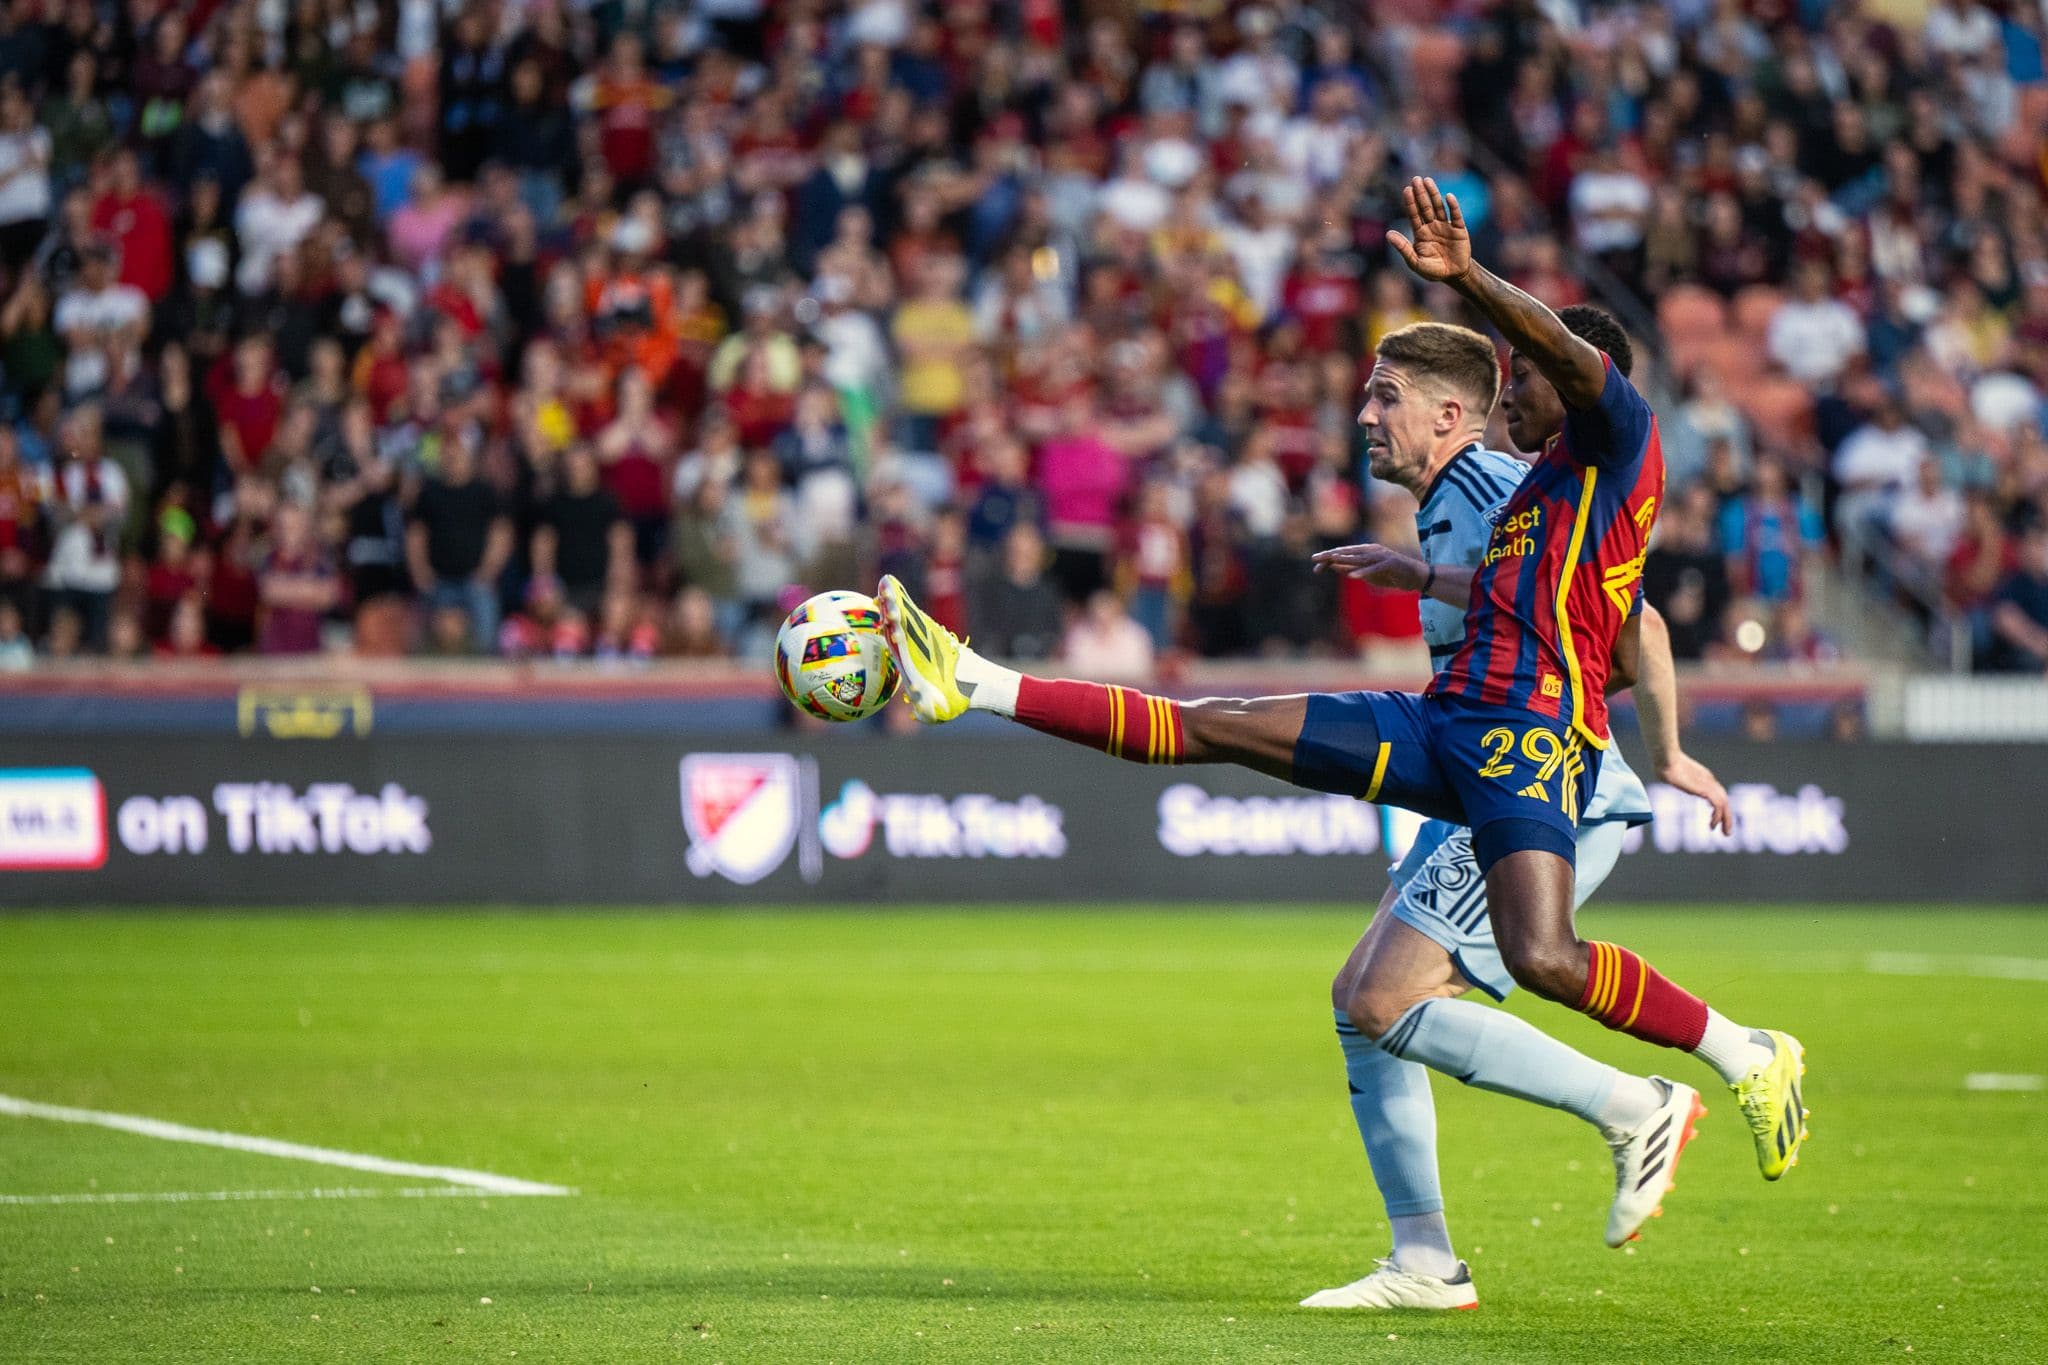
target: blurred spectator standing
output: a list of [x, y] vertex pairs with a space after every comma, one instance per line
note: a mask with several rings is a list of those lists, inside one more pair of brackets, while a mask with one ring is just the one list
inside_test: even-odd
[[1774, 602], [1803, 599], [1808, 562], [1818, 554], [1823, 541], [1821, 518], [1790, 485], [1784, 466], [1776, 459], [1759, 460], [1750, 488], [1723, 503], [1719, 516], [1719, 535], [1722, 549], [1729, 559], [1728, 579], [1737, 592]]
[[586, 444], [572, 447], [565, 456], [563, 484], [540, 508], [539, 522], [532, 534], [530, 557], [534, 581], [552, 580], [570, 606], [587, 617], [596, 614], [609, 587], [630, 583], [634, 569], [634, 529], [613, 493], [602, 484], [597, 456]]
[[139, 289], [118, 279], [118, 249], [105, 239], [91, 239], [84, 247], [76, 280], [59, 295], [51, 324], [68, 352], [62, 380], [65, 399], [75, 401], [92, 398], [106, 387], [122, 355], [138, 351], [149, 331], [151, 311], [149, 298]]
[[1046, 575], [1047, 551], [1036, 529], [1028, 523], [1018, 523], [1008, 533], [1003, 542], [999, 569], [991, 574], [970, 606], [970, 616], [993, 656], [1023, 660], [1051, 659], [1061, 643], [1062, 627], [1059, 592]]
[[258, 648], [268, 655], [316, 653], [321, 647], [321, 619], [340, 601], [341, 583], [330, 560], [315, 539], [311, 515], [303, 505], [287, 502], [279, 508], [274, 524], [273, 543], [257, 577], [263, 608]]
[[439, 445], [439, 470], [427, 479], [419, 491], [408, 536], [407, 558], [412, 578], [431, 615], [439, 619], [434, 635], [444, 648], [455, 642], [456, 617], [475, 650], [489, 649], [495, 641], [500, 612], [499, 579], [513, 550], [513, 529], [496, 492], [481, 478], [469, 437], [454, 433]]
[[0, 86], [0, 263], [12, 277], [32, 258], [46, 233], [53, 207], [52, 162], [53, 144], [48, 129], [36, 123], [33, 106], [18, 82], [11, 80]]
[[1660, 516], [1644, 566], [1644, 594], [1667, 620], [1674, 657], [1683, 660], [1700, 660], [1718, 633], [1731, 596], [1726, 557], [1716, 536], [1712, 493], [1696, 485], [1673, 500]]
[[119, 466], [104, 456], [98, 409], [81, 406], [64, 419], [62, 458], [52, 477], [43, 515], [49, 524], [51, 547], [44, 581], [50, 618], [71, 615], [80, 642], [88, 649], [104, 648], [115, 590], [121, 578], [120, 538], [131, 495], [128, 479]]

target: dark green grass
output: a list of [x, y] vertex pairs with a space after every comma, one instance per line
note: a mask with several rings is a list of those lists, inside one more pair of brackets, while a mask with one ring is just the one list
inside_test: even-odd
[[[0, 1361], [752, 1361], [1500, 1359], [1629, 1361], [2048, 1358], [2048, 1196], [2039, 1172], [2048, 1096], [1965, 1091], [1968, 1072], [2048, 1072], [2048, 981], [1971, 976], [1977, 954], [2048, 960], [2048, 916], [1996, 912], [1659, 911], [1589, 913], [1589, 930], [1629, 943], [1736, 1017], [1795, 1029], [1810, 1046], [1811, 1154], [1780, 1186], [1762, 1184], [1736, 1110], [1703, 1069], [1519, 996], [1513, 1007], [1603, 1057], [1699, 1082], [1712, 1110], [1668, 1208], [1632, 1255], [1600, 1245], [1609, 1180], [1603, 1147], [1575, 1119], [1438, 1083], [1451, 1225], [1478, 1278], [1481, 1311], [1440, 1317], [1308, 1313], [1294, 1300], [1364, 1272], [1387, 1239], [1348, 1110], [1324, 992], [1360, 917], [1331, 911], [649, 915], [55, 916], [0, 920], [0, 1093], [580, 1186], [577, 1199], [457, 1198], [0, 1208]], [[423, 1183], [0, 1116], [0, 1193], [274, 1189]], [[1872, 974], [1870, 953], [1931, 954], [1931, 977]]]

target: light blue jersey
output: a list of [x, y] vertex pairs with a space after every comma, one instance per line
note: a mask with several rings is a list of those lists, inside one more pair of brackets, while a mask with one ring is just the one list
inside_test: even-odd
[[[1391, 913], [1449, 951], [1463, 975], [1498, 1000], [1515, 985], [1501, 960], [1488, 920], [1484, 882], [1472, 853], [1469, 830], [1440, 821], [1422, 824], [1410, 849], [1392, 871], [1391, 879], [1399, 892]], [[1518, 459], [1474, 444], [1452, 458], [1420, 499], [1416, 518], [1421, 554], [1431, 565], [1448, 568], [1477, 568], [1500, 512], [1530, 467]], [[1622, 830], [1650, 822], [1652, 815], [1645, 786], [1613, 745], [1602, 754], [1597, 784], [1578, 825], [1574, 905], [1583, 904], [1608, 877], [1620, 856]], [[1463, 641], [1465, 610], [1426, 596], [1420, 606], [1423, 634], [1434, 668], [1442, 669]]]
[[[1415, 518], [1422, 557], [1434, 566], [1476, 569], [1483, 557], [1501, 508], [1516, 489], [1529, 467], [1514, 457], [1473, 445], [1453, 457], [1422, 496]], [[1441, 669], [1463, 641], [1465, 609], [1425, 595], [1420, 604], [1421, 626], [1434, 669]]]

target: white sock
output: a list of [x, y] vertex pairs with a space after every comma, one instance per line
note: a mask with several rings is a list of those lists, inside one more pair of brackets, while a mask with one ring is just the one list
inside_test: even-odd
[[1392, 1216], [1393, 1251], [1392, 1260], [1401, 1270], [1447, 1280], [1457, 1273], [1458, 1261], [1452, 1247], [1444, 1214], [1437, 1212]]
[[1621, 1072], [1616, 1078], [1612, 1089], [1600, 1108], [1595, 1121], [1609, 1135], [1629, 1134], [1638, 1128], [1666, 1102], [1663, 1089], [1648, 1078]]
[[991, 662], [964, 645], [960, 648], [955, 668], [955, 679], [968, 698], [970, 708], [989, 711], [1014, 720], [1022, 676], [1019, 672]]
[[1772, 1058], [1774, 1050], [1766, 1035], [1739, 1025], [1709, 1007], [1705, 1031], [1693, 1054], [1715, 1069], [1726, 1083], [1733, 1085], [1754, 1069], [1767, 1065]]

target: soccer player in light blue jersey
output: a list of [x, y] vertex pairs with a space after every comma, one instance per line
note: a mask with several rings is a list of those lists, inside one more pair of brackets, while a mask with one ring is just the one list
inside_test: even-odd
[[[1435, 1116], [1426, 1066], [1401, 1054], [1426, 1022], [1460, 1058], [1430, 1055], [1430, 1060], [1470, 1083], [1567, 1109], [1599, 1126], [1615, 1157], [1618, 1185], [1606, 1235], [1612, 1245], [1631, 1237], [1660, 1201], [1692, 1115], [1695, 1092], [1672, 1081], [1621, 1074], [1499, 1011], [1475, 1010], [1437, 1021], [1414, 1005], [1479, 989], [1498, 1001], [1514, 988], [1489, 922], [1486, 888], [1467, 828], [1436, 820], [1425, 823], [1395, 869], [1375, 919], [1336, 979], [1332, 991], [1354, 1113], [1393, 1230], [1393, 1252], [1362, 1280], [1309, 1296], [1304, 1307], [1466, 1308], [1478, 1302], [1469, 1271], [1452, 1250], [1437, 1171]], [[1421, 620], [1433, 665], [1441, 669], [1465, 639], [1466, 611], [1429, 594], [1439, 576], [1467, 576], [1482, 564], [1505, 506], [1530, 467], [1465, 437], [1467, 432], [1417, 420], [1413, 398], [1403, 412], [1400, 391], [1446, 363], [1470, 371], [1491, 357], [1491, 343], [1465, 329], [1424, 322], [1385, 337], [1360, 419], [1366, 430], [1371, 473], [1414, 492], [1422, 583], [1412, 582], [1418, 561], [1382, 546], [1349, 547], [1325, 561], [1358, 576], [1422, 589]], [[1662, 622], [1637, 591], [1637, 618], [1617, 653], [1617, 684], [1633, 681], [1659, 776], [1712, 802], [1717, 824], [1727, 819], [1725, 793], [1709, 771], [1685, 755], [1676, 742], [1674, 675]], [[1647, 791], [1616, 750], [1609, 751], [1578, 824], [1575, 906], [1590, 898], [1616, 866], [1626, 828], [1651, 821]], [[1353, 1022], [1362, 1014], [1372, 1026], [1370, 1034]]]

